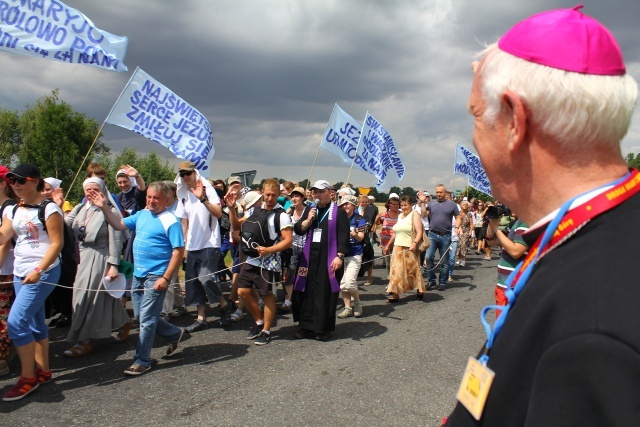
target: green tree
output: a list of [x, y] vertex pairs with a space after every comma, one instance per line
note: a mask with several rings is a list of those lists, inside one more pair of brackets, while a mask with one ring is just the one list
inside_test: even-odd
[[629, 166], [638, 169], [640, 169], [640, 155], [631, 153], [629, 153], [626, 157], [625, 159]]
[[391, 187], [387, 196], [388, 199], [388, 196], [392, 193], [396, 193], [398, 195], [402, 194], [401, 193], [401, 188], [396, 186], [392, 186], [394, 187]]
[[20, 117], [17, 111], [2, 109], [0, 112], [0, 164], [11, 168], [13, 161], [18, 154], [21, 143], [21, 134], [19, 128]]
[[[27, 109], [19, 117], [19, 128], [21, 144], [17, 155], [19, 163], [31, 163], [37, 166], [44, 177], [51, 176], [63, 180], [63, 187], [70, 184], [95, 138], [96, 142], [87, 157], [87, 162], [91, 162], [94, 155], [109, 152], [108, 147], [98, 139], [103, 133], [98, 134], [100, 126], [96, 120], [73, 110], [72, 106], [60, 100], [57, 89], [36, 101], [36, 105], [31, 107], [27, 105]], [[82, 196], [81, 185], [74, 185], [69, 198], [75, 201]]]
[[404, 195], [406, 194], [410, 196], [414, 200], [416, 199], [417, 191], [415, 190], [411, 187], [404, 187], [399, 194]]

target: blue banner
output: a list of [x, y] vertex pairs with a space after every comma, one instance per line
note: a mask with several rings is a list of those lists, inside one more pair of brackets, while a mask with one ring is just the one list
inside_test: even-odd
[[375, 185], [378, 190], [386, 190], [400, 182], [405, 173], [405, 168], [392, 138], [385, 128], [372, 116], [367, 112], [361, 134], [355, 161], [355, 165], [366, 172], [373, 175], [378, 179]]
[[351, 166], [356, 152], [361, 129], [362, 125], [356, 120], [339, 107], [336, 102], [319, 147], [341, 158], [346, 166]]
[[479, 157], [474, 154], [458, 143], [457, 142], [454, 170], [454, 174], [465, 176], [468, 178], [470, 186], [492, 197], [491, 189], [491, 185], [485, 172]]
[[210, 122], [200, 112], [142, 70], [137, 68], [107, 117], [106, 122], [131, 130], [168, 148], [179, 158], [194, 162], [202, 177], [208, 178], [209, 174], [211, 161], [215, 152]]
[[107, 70], [122, 72], [128, 70], [124, 62], [128, 41], [127, 37], [118, 36], [96, 28], [92, 21], [80, 12], [56, 0], [0, 0], [0, 50], [16, 54], [39, 57], [60, 62], [88, 65]]

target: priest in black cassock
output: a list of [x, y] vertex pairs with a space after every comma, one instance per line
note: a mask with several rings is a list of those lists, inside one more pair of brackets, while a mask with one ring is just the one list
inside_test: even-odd
[[325, 341], [330, 338], [331, 332], [335, 330], [336, 309], [340, 288], [339, 284], [343, 273], [343, 259], [349, 248], [350, 223], [346, 214], [332, 199], [332, 187], [326, 180], [317, 180], [311, 188], [312, 197], [316, 202], [316, 206], [309, 210], [294, 227], [294, 232], [299, 235], [308, 234], [305, 245], [299, 260], [292, 301], [292, 310], [294, 321], [298, 321], [300, 329], [294, 334], [296, 338], [314, 337], [318, 340]]

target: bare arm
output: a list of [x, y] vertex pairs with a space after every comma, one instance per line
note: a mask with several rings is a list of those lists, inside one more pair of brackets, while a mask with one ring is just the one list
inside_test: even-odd
[[0, 228], [0, 245], [3, 245], [7, 243], [13, 237], [14, 233], [14, 231], [12, 227], [12, 221], [5, 217], [2, 222], [2, 226]]
[[211, 215], [218, 219], [222, 217], [222, 211], [220, 203], [213, 203], [206, 198], [206, 189], [207, 188], [203, 187], [202, 181], [198, 180], [196, 183], [196, 188], [190, 190], [204, 205], [207, 209]]
[[[524, 245], [511, 241], [499, 228], [499, 219], [491, 220], [488, 229], [492, 234], [491, 241], [494, 245], [498, 244], [503, 247], [508, 254], [515, 259], [519, 259], [526, 252], [528, 248]], [[487, 239], [489, 240], [489, 236]]]
[[291, 247], [293, 242], [293, 229], [291, 228], [281, 229], [280, 232], [281, 240], [276, 244], [270, 247], [266, 247], [258, 246], [258, 252], [261, 257], [262, 256], [283, 251]]
[[166, 290], [170, 283], [171, 278], [182, 262], [184, 255], [185, 247], [178, 248], [173, 248], [172, 255], [167, 268], [164, 273], [154, 284], [154, 290], [159, 291]]
[[25, 284], [31, 284], [39, 282], [43, 271], [45, 271], [53, 264], [58, 257], [63, 247], [63, 220], [62, 216], [57, 212], [50, 215], [46, 220], [46, 227], [50, 242], [50, 244], [43, 258], [37, 266], [42, 272], [33, 271], [26, 275], [22, 283]]
[[185, 218], [181, 218], [181, 224], [183, 232], [185, 243], [185, 248], [186, 248], [188, 241], [188, 228], [189, 224], [188, 219]]

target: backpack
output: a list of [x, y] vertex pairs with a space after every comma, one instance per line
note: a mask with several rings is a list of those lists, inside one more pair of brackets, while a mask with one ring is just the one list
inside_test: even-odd
[[265, 210], [260, 207], [256, 207], [251, 215], [242, 223], [240, 231], [241, 243], [241, 249], [244, 254], [255, 257], [259, 255], [257, 248], [258, 246], [267, 247], [273, 246], [278, 240], [279, 236], [275, 239], [271, 239], [269, 234], [268, 221], [270, 215], [275, 214], [274, 222], [276, 233], [279, 234], [280, 230], [280, 214], [284, 212], [284, 208], [278, 207], [272, 210]]
[[[78, 243], [72, 228], [63, 220], [63, 247], [60, 253], [61, 267], [61, 272], [58, 284], [73, 284], [77, 271], [77, 267], [80, 260]], [[26, 204], [20, 205], [15, 205], [13, 209], [14, 217], [19, 206], [38, 209], [38, 220], [42, 223], [44, 232], [47, 232], [46, 226], [45, 213], [46, 206], [50, 203], [55, 203], [50, 199], [45, 199], [38, 205], [30, 205]]]

